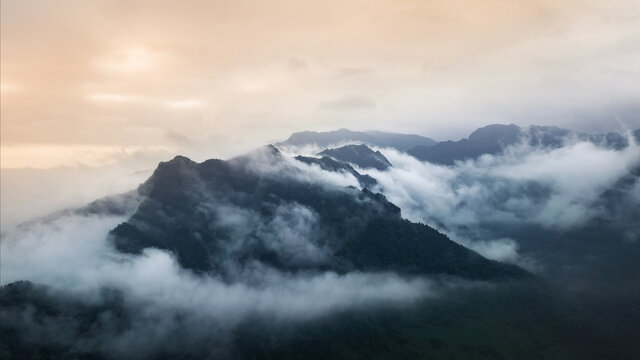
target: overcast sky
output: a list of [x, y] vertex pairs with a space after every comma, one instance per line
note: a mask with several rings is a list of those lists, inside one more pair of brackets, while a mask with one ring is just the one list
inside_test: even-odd
[[255, 146], [285, 138], [293, 131], [343, 128], [387, 130], [422, 134], [439, 140], [464, 137], [476, 127], [490, 123], [549, 124], [590, 131], [640, 127], [640, 0], [486, 0], [385, 1], [381, 0], [263, 1], [65, 1], [3, 0], [1, 4], [2, 168], [49, 167], [78, 164], [101, 165], [128, 157], [180, 153], [196, 158], [226, 157]]

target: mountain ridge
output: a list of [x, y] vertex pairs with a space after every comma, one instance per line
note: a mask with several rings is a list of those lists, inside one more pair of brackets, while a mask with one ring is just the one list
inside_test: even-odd
[[475, 159], [484, 154], [494, 155], [498, 154], [508, 147], [523, 142], [535, 147], [548, 148], [558, 148], [573, 138], [583, 141], [588, 141], [598, 145], [617, 150], [623, 149], [629, 145], [627, 138], [618, 133], [612, 132], [605, 134], [586, 134], [551, 126], [538, 126], [520, 127], [516, 125], [491, 124], [477, 129], [466, 138], [456, 141], [443, 141], [431, 146], [415, 146], [406, 152], [420, 160], [442, 165], [452, 165], [457, 161]]
[[[343, 149], [366, 149], [364, 157], [324, 152], [321, 157], [284, 155], [277, 147], [270, 145], [227, 160], [211, 159], [199, 163], [181, 155], [160, 163], [153, 173], [136, 191], [94, 201], [83, 208], [59, 212], [42, 221], [55, 221], [55, 217], [127, 216], [109, 234], [106, 242], [120, 252], [117, 267], [159, 257], [176, 267], [182, 282], [194, 281], [197, 295], [212, 281], [214, 292], [206, 294], [206, 303], [226, 290], [247, 289], [259, 298], [247, 302], [250, 311], [221, 336], [216, 330], [225, 320], [207, 318], [209, 307], [198, 308], [189, 296], [174, 309], [162, 297], [174, 297], [186, 287], [171, 287], [159, 296], [139, 299], [140, 292], [127, 293], [129, 287], [108, 283], [88, 300], [48, 285], [19, 281], [0, 287], [0, 357], [101, 359], [114, 358], [256, 359], [374, 358], [391, 359], [427, 357], [433, 359], [470, 358], [567, 359], [633, 358], [636, 347], [633, 336], [618, 337], [619, 327], [633, 334], [638, 316], [633, 310], [638, 296], [613, 286], [619, 292], [595, 290], [617, 298], [591, 306], [560, 294], [555, 284], [570, 283], [568, 294], [584, 294], [563, 271], [589, 271], [589, 282], [597, 281], [602, 268], [621, 279], [619, 283], [632, 288], [637, 254], [634, 217], [638, 213], [628, 192], [637, 187], [640, 168], [636, 167], [602, 195], [597, 205], [608, 214], [572, 231], [542, 232], [530, 227], [518, 229], [536, 242], [548, 242], [554, 252], [534, 258], [542, 261], [557, 253], [550, 280], [536, 270], [535, 275], [516, 266], [484, 258], [429, 225], [404, 219], [400, 208], [379, 191], [375, 176], [389, 176], [393, 170], [360, 174], [366, 155], [379, 154], [364, 145], [347, 145]], [[287, 307], [302, 302], [312, 311], [325, 299], [336, 307], [321, 316], [293, 322], [255, 310], [274, 297], [279, 303], [293, 296]], [[462, 144], [473, 143], [478, 151], [502, 151], [505, 145], [522, 139], [518, 127], [496, 125], [474, 131]], [[373, 303], [360, 303], [362, 296], [340, 301], [345, 284], [359, 294], [413, 291], [425, 296], [393, 303], [383, 296]], [[534, 127], [533, 146], [563, 146], [563, 139], [572, 134], [560, 128]], [[310, 288], [297, 286], [319, 278], [321, 291], [310, 297], [296, 297]], [[140, 337], [156, 334], [159, 324], [167, 324], [144, 351], [136, 347]], [[528, 186], [495, 194], [505, 199], [528, 193]], [[480, 242], [510, 236], [506, 227], [501, 237], [479, 231]], [[240, 291], [228, 301], [241, 304], [248, 293]], [[375, 289], [356, 287], [352, 279], [363, 279]], [[122, 347], [114, 354], [114, 347], [135, 336], [132, 347]], [[615, 135], [607, 141], [606, 136], [590, 138], [615, 146]], [[631, 239], [619, 246], [611, 246], [610, 238]], [[529, 247], [516, 249], [523, 260], [531, 253]], [[395, 282], [378, 284], [376, 279], [392, 275]], [[576, 253], [584, 259], [584, 263], [566, 260]], [[607, 313], [589, 313], [611, 305]], [[340, 279], [342, 286], [337, 289], [330, 279]], [[404, 282], [422, 286], [398, 288]], [[151, 324], [139, 333], [140, 324]], [[621, 264], [611, 267], [611, 258]], [[273, 286], [274, 292], [259, 292]]]
[[[287, 260], [287, 249], [275, 249], [258, 234], [248, 233], [246, 248], [236, 249], [236, 253], [227, 253], [223, 247], [233, 239], [233, 234], [223, 227], [216, 205], [226, 208], [238, 207], [256, 214], [258, 223], [252, 223], [258, 230], [268, 227], [269, 222], [281, 212], [290, 212], [292, 208], [312, 214], [322, 233], [310, 243], [329, 251], [319, 266], [324, 269], [330, 268], [340, 272], [352, 269], [373, 267], [383, 271], [410, 271], [411, 266], [430, 273], [442, 273], [482, 279], [525, 276], [526, 272], [514, 266], [488, 260], [452, 241], [444, 235], [425, 225], [409, 223], [401, 218], [400, 209], [381, 195], [370, 191], [315, 184], [295, 179], [296, 169], [288, 167], [282, 155], [270, 148], [257, 154], [261, 163], [267, 158], [274, 162], [271, 166], [284, 166], [273, 173], [255, 171], [250, 167], [256, 164], [250, 158], [240, 157], [228, 161], [208, 160], [199, 164], [181, 156], [160, 164], [152, 176], [141, 188], [146, 197], [130, 220], [117, 226], [110, 234], [117, 249], [124, 252], [138, 254], [146, 247], [155, 247], [175, 252], [180, 264], [186, 268], [201, 272], [224, 272], [224, 262], [230, 259], [241, 262], [251, 259], [269, 265], [295, 272], [300, 265]], [[388, 238], [398, 236], [405, 239], [421, 237], [426, 246], [417, 253], [424, 255], [425, 264], [407, 263], [399, 251], [386, 268], [353, 260], [358, 253], [350, 251], [339, 251], [352, 242], [362, 243], [362, 234], [371, 223], [384, 224], [389, 228], [405, 229], [409, 232], [388, 231]], [[369, 236], [371, 244], [384, 245], [385, 238]], [[295, 176], [282, 176], [289, 171]], [[394, 245], [402, 248], [402, 240]], [[446, 258], [455, 259], [450, 262], [441, 260]]]

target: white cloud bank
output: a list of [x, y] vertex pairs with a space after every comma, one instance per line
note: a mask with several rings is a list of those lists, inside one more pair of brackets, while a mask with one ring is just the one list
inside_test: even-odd
[[598, 213], [593, 204], [600, 195], [634, 167], [640, 165], [640, 146], [634, 144], [621, 151], [603, 148], [588, 142], [578, 141], [556, 149], [544, 149], [522, 144], [508, 148], [502, 155], [484, 155], [477, 159], [457, 162], [454, 166], [442, 166], [420, 161], [410, 156], [391, 149], [380, 149], [394, 166], [388, 171], [365, 170], [380, 182], [380, 188], [390, 201], [401, 207], [403, 216], [413, 221], [442, 223], [451, 226], [472, 226], [479, 223], [493, 222], [502, 223], [535, 223], [546, 227], [562, 229], [581, 224]]
[[[101, 288], [111, 288], [124, 291], [129, 302], [149, 306], [148, 311], [162, 311], [196, 313], [226, 329], [231, 328], [252, 315], [287, 321], [309, 320], [338, 311], [385, 304], [404, 304], [438, 294], [435, 282], [422, 278], [406, 278], [390, 273], [353, 273], [315, 272], [285, 273], [257, 264], [251, 264], [236, 273], [232, 282], [210, 275], [197, 275], [181, 268], [171, 253], [156, 249], [148, 249], [140, 256], [125, 255], [116, 251], [107, 240], [107, 232], [125, 219], [121, 217], [87, 216], [70, 215], [48, 222], [34, 223], [2, 234], [2, 285], [19, 280], [29, 280], [88, 299], [96, 300]], [[286, 229], [290, 237], [297, 237], [296, 229], [307, 226], [303, 223]], [[311, 221], [311, 214], [306, 214], [301, 221]], [[279, 222], [284, 221], [281, 216], [272, 221]], [[291, 243], [291, 238], [282, 240]]]

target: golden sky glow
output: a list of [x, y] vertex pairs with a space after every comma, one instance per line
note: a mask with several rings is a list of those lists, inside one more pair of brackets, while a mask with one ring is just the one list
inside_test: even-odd
[[533, 0], [315, 1], [65, 1], [5, 0], [1, 1], [1, 63], [2, 167], [49, 167], [80, 164], [99, 165], [127, 154], [162, 149], [201, 158], [228, 156], [241, 149], [286, 137], [291, 131], [332, 129], [341, 127], [414, 132], [437, 138], [462, 136], [475, 127], [489, 123], [553, 124], [577, 127], [640, 126], [640, 2], [636, 0]]

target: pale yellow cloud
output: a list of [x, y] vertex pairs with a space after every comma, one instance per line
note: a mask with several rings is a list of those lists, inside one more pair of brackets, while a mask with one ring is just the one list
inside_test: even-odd
[[[319, 130], [344, 127], [416, 132], [439, 138], [462, 136], [474, 127], [488, 122], [543, 123], [578, 126], [586, 114], [599, 114], [601, 124], [608, 124], [615, 115], [640, 126], [640, 120], [622, 109], [640, 108], [640, 8], [636, 0], [569, 0], [563, 1], [541, 0], [450, 0], [204, 1], [37, 0], [31, 1], [2, 1], [0, 31], [2, 90], [2, 164], [44, 165], [40, 151], [51, 145], [72, 147], [83, 144], [118, 148], [166, 146], [168, 130], [196, 138], [201, 150], [176, 142], [176, 152], [214, 156], [286, 137], [289, 132], [308, 129]], [[35, 146], [33, 151], [5, 151], [6, 146]], [[56, 159], [74, 155], [64, 150]], [[227, 141], [209, 141], [223, 136]]]

